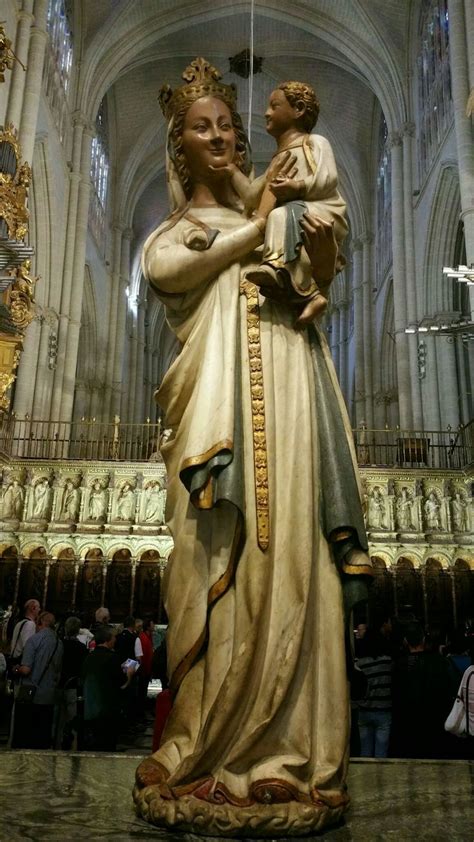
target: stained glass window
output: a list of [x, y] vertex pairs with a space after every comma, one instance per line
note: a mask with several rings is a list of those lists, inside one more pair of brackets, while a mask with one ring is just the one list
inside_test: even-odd
[[381, 113], [379, 129], [377, 163], [377, 184], [376, 189], [377, 193], [376, 208], [377, 222], [376, 252], [377, 266], [377, 278], [381, 282], [392, 259], [392, 204], [391, 181], [391, 157], [388, 145], [388, 132], [385, 117]]
[[417, 63], [418, 87], [417, 91], [418, 103], [418, 153], [420, 178], [423, 179], [436, 155], [447, 130], [451, 124], [453, 115], [449, 55], [449, 17], [447, 0], [423, 0], [420, 18], [419, 52]]
[[67, 127], [67, 104], [71, 78], [73, 58], [73, 40], [64, 0], [50, 0], [47, 15], [47, 29], [49, 36], [49, 44], [46, 54], [44, 69], [44, 83], [46, 92], [61, 140], [64, 140]]
[[104, 243], [105, 212], [106, 208], [109, 171], [107, 106], [105, 98], [101, 104], [96, 120], [96, 135], [92, 141], [91, 168], [91, 180], [93, 188], [90, 207], [90, 223], [95, 236], [98, 243]]

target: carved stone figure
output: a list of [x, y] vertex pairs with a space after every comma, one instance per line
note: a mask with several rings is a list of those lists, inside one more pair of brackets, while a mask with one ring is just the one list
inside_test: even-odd
[[84, 568], [84, 573], [85, 597], [89, 600], [96, 600], [100, 599], [102, 591], [103, 576], [102, 573], [102, 564], [96, 561], [86, 561]]
[[412, 511], [413, 505], [413, 501], [406, 487], [403, 487], [400, 495], [397, 499], [396, 508], [398, 528], [403, 531], [409, 531], [414, 529], [413, 516]]
[[60, 518], [67, 521], [75, 522], [79, 513], [80, 499], [80, 493], [79, 488], [77, 488], [72, 480], [67, 480], [62, 500]]
[[[173, 709], [160, 750], [140, 765], [135, 799], [143, 816], [157, 824], [219, 835], [296, 835], [338, 820], [348, 801], [345, 786], [348, 720], [342, 569], [357, 591], [371, 571], [352, 451], [350, 428], [323, 334], [293, 303], [294, 290], [265, 288], [260, 299], [257, 287], [246, 279], [246, 271], [259, 268], [253, 250], [263, 242], [268, 217], [276, 198], [266, 184], [252, 220], [244, 214], [232, 181], [236, 168], [249, 175], [248, 145], [235, 104], [235, 90], [220, 84], [217, 70], [199, 58], [183, 74], [187, 84], [174, 93], [165, 88], [161, 98], [169, 123], [167, 166], [172, 215], [147, 239], [143, 256], [144, 272], [165, 304], [167, 318], [183, 349], [167, 373], [157, 398], [173, 433], [162, 450], [169, 478], [167, 507], [175, 547], [164, 578], [164, 598], [169, 620], [167, 643]], [[320, 219], [311, 213], [301, 221], [314, 281], [334, 277], [338, 250], [331, 224], [323, 222], [323, 202]], [[286, 105], [296, 126], [291, 136], [300, 156], [310, 130], [310, 90], [303, 103]], [[337, 176], [329, 144], [325, 141], [307, 150], [317, 174], [335, 187]], [[283, 136], [277, 136], [280, 161], [292, 161]], [[303, 330], [294, 330], [296, 315]]]
[[368, 523], [369, 527], [383, 529], [385, 528], [386, 514], [387, 511], [384, 496], [381, 491], [379, 486], [375, 486], [369, 496], [369, 512]]
[[107, 492], [100, 479], [95, 479], [92, 485], [89, 500], [89, 519], [98, 521], [105, 519], [107, 511]]
[[469, 526], [468, 523], [468, 504], [460, 492], [456, 492], [452, 501], [452, 511], [453, 523], [456, 531], [461, 532], [468, 531]]
[[33, 509], [32, 514], [33, 520], [47, 520], [49, 515], [50, 505], [51, 490], [49, 482], [47, 478], [43, 478], [35, 484], [33, 494]]
[[25, 495], [25, 491], [18, 479], [13, 479], [13, 480], [6, 490], [3, 501], [3, 518], [20, 520], [22, 515]]
[[144, 520], [148, 523], [155, 523], [160, 524], [164, 523], [165, 492], [162, 490], [159, 481], [153, 480], [146, 485], [144, 490], [145, 498], [145, 503]]
[[117, 505], [116, 520], [129, 521], [134, 519], [135, 503], [135, 494], [133, 489], [129, 482], [125, 482], [120, 490], [117, 500]]
[[431, 491], [424, 505], [424, 509], [427, 528], [431, 530], [439, 530], [441, 526], [440, 505], [435, 492]]

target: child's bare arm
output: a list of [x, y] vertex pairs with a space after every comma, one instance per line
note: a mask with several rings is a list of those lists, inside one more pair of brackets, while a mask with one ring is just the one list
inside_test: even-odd
[[251, 181], [236, 167], [231, 176], [232, 184], [234, 188], [244, 203], [247, 212], [255, 210], [258, 206], [266, 185], [266, 180], [264, 175], [257, 178]]

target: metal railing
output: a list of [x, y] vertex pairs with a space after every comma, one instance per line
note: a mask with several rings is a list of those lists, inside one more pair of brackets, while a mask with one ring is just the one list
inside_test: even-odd
[[358, 463], [361, 466], [423, 468], [446, 470], [455, 470], [467, 468], [474, 463], [474, 421], [456, 430], [404, 430], [398, 429], [368, 430], [364, 428], [353, 430]]
[[[41, 421], [4, 416], [0, 423], [0, 450], [14, 458], [50, 460], [125, 461], [156, 461], [159, 457], [160, 424], [149, 422], [142, 424], [123, 424], [119, 421], [108, 423], [92, 421], [66, 422]], [[474, 464], [474, 421], [457, 430], [429, 431], [391, 429], [369, 430], [364, 427], [353, 430], [357, 458], [360, 466], [420, 468], [448, 470], [462, 469]]]
[[142, 424], [123, 424], [118, 421], [110, 423], [92, 421], [64, 422], [40, 421], [27, 418], [23, 420], [11, 417], [4, 418], [0, 425], [0, 450], [15, 458], [48, 460], [127, 461], [156, 461], [159, 457], [160, 424], [149, 422]]

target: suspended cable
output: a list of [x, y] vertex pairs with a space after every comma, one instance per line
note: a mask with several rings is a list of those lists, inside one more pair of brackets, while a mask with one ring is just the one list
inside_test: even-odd
[[253, 88], [254, 66], [254, 22], [255, 0], [250, 0], [251, 4], [250, 9], [250, 53], [249, 57], [250, 63], [248, 98], [248, 120], [247, 133], [250, 144], [251, 142], [251, 128], [252, 120], [253, 98]]

